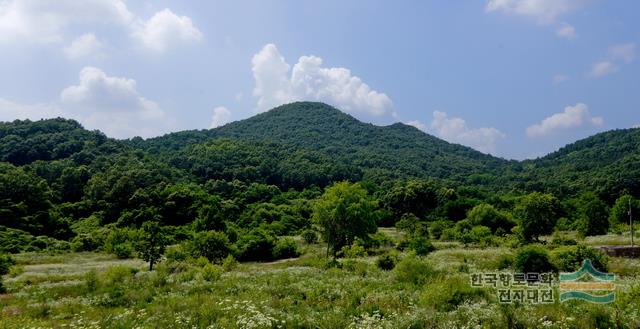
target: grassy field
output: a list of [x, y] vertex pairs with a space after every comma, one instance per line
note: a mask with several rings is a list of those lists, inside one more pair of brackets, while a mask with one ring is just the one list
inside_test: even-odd
[[[399, 252], [400, 261], [394, 270], [385, 271], [376, 266], [377, 256], [365, 256], [340, 260], [337, 265], [325, 259], [322, 245], [302, 246], [304, 254], [299, 258], [269, 263], [253, 263], [214, 265], [203, 260], [163, 261], [153, 272], [149, 272], [145, 263], [138, 259], [119, 260], [113, 256], [99, 253], [29, 254], [16, 255], [17, 264], [5, 278], [8, 293], [0, 296], [0, 328], [364, 328], [640, 328], [640, 260], [614, 258], [610, 260], [610, 271], [618, 275], [615, 303], [599, 305], [578, 301], [540, 305], [528, 304], [498, 304], [494, 288], [471, 288], [470, 273], [512, 271], [506, 265], [513, 256], [513, 250], [502, 247], [475, 248], [453, 243], [436, 243], [437, 250], [423, 258]], [[593, 238], [588, 241], [612, 241], [615, 236]], [[385, 230], [386, 235], [399, 239], [396, 232]]]

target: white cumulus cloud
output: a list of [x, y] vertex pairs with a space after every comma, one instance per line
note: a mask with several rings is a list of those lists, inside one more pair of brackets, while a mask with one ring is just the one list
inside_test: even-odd
[[572, 39], [576, 37], [576, 32], [574, 27], [566, 23], [562, 23], [556, 30], [556, 35], [563, 38]]
[[405, 122], [408, 124], [428, 133], [431, 133], [449, 142], [462, 144], [473, 148], [481, 152], [486, 153], [495, 154], [498, 142], [507, 136], [499, 130], [492, 127], [470, 128], [464, 119], [457, 117], [453, 117], [449, 118], [446, 112], [434, 111], [432, 120], [428, 126], [420, 121], [416, 120]]
[[148, 21], [141, 21], [134, 24], [132, 35], [141, 42], [147, 48], [160, 52], [166, 50], [169, 45], [183, 42], [187, 43], [200, 41], [202, 37], [201, 31], [194, 26], [190, 18], [186, 16], [178, 16], [168, 9], [165, 9], [156, 13]]
[[500, 11], [509, 14], [515, 14], [523, 16], [531, 17], [542, 23], [546, 23], [554, 21], [558, 17], [581, 7], [586, 2], [583, 0], [488, 0], [484, 9], [488, 12]]
[[586, 104], [579, 103], [574, 106], [566, 106], [563, 112], [556, 113], [546, 118], [539, 123], [528, 127], [525, 131], [529, 137], [540, 137], [549, 135], [559, 131], [580, 127], [586, 124], [589, 124], [593, 126], [602, 126], [604, 122], [602, 117], [593, 117], [590, 113]]
[[100, 69], [93, 67], [85, 67], [80, 72], [78, 84], [66, 88], [62, 90], [58, 99], [50, 102], [37, 104], [25, 104], [0, 98], [0, 121], [12, 121], [16, 119], [30, 119], [35, 120], [56, 117], [63, 117], [77, 120], [89, 129], [99, 129], [110, 137], [125, 138], [137, 136], [148, 137], [156, 136], [173, 130], [177, 127], [176, 120], [168, 116], [156, 103], [141, 96], [137, 89], [135, 80], [126, 78], [109, 76]]
[[252, 69], [255, 81], [254, 96], [258, 97], [258, 110], [263, 111], [282, 104], [302, 100], [326, 102], [343, 110], [350, 113], [362, 113], [374, 116], [390, 115], [395, 117], [392, 101], [386, 94], [373, 90], [357, 76], [352, 75], [351, 71], [345, 68], [327, 68], [322, 66], [322, 58], [314, 56], [303, 56], [291, 67], [273, 44], [266, 44], [252, 59]]
[[93, 33], [88, 33], [80, 36], [72, 41], [70, 45], [64, 48], [64, 51], [67, 57], [71, 59], [75, 59], [85, 57], [96, 56], [100, 56], [100, 53], [103, 48], [103, 44], [99, 41]]
[[230, 121], [231, 115], [231, 113], [226, 107], [220, 106], [215, 108], [214, 107], [213, 112], [212, 119], [210, 127], [215, 128], [226, 124]]

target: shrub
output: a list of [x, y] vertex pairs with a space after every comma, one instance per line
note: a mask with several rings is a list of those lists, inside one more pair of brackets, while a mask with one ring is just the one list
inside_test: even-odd
[[396, 265], [397, 260], [396, 256], [389, 253], [385, 253], [377, 258], [376, 263], [377, 267], [383, 270], [388, 271], [394, 269]]
[[425, 261], [415, 256], [410, 255], [398, 262], [394, 270], [395, 277], [400, 282], [421, 285], [429, 281], [436, 273], [433, 267]]
[[606, 272], [608, 268], [608, 258], [604, 253], [586, 245], [576, 245], [572, 246], [564, 246], [554, 250], [551, 252], [553, 263], [560, 271], [572, 272], [577, 270], [581, 267], [584, 260], [589, 259], [595, 268], [602, 272]]
[[231, 255], [229, 255], [223, 260], [222, 265], [223, 269], [228, 272], [233, 270], [237, 267], [238, 263], [236, 259]]
[[273, 255], [273, 249], [275, 245], [274, 237], [263, 229], [258, 228], [250, 231], [240, 237], [236, 244], [237, 248], [237, 258], [243, 261], [268, 261], [272, 259]]
[[134, 249], [133, 245], [129, 242], [125, 242], [125, 243], [118, 244], [113, 246], [112, 252], [120, 259], [126, 259], [131, 257], [134, 250]]
[[4, 254], [0, 254], [0, 276], [3, 275], [8, 274], [11, 266], [15, 265], [15, 260], [9, 255]]
[[477, 244], [486, 245], [490, 244], [492, 237], [491, 229], [485, 226], [473, 226], [470, 230], [460, 233], [460, 241], [466, 244], [474, 243]]
[[189, 250], [191, 255], [196, 258], [199, 257], [206, 257], [209, 261], [218, 262], [225, 258], [230, 252], [230, 247], [228, 238], [223, 232], [215, 231], [204, 231], [195, 234], [189, 244]]
[[100, 243], [93, 235], [89, 234], [78, 234], [71, 242], [71, 249], [76, 252], [87, 251], [93, 251], [101, 247]]
[[484, 204], [480, 204], [476, 206], [468, 212], [467, 217], [474, 226], [479, 225], [487, 227], [494, 233], [501, 228], [504, 232], [508, 232], [515, 224], [509, 217], [508, 215], [496, 209], [491, 205], [486, 203]]
[[293, 258], [299, 256], [299, 253], [295, 241], [291, 238], [280, 238], [273, 249], [273, 258], [278, 259]]
[[367, 256], [367, 253], [364, 247], [358, 242], [360, 241], [356, 241], [352, 244], [347, 246], [343, 246], [338, 255], [342, 257], [349, 258], [354, 258], [363, 257]]
[[208, 264], [203, 267], [202, 266], [201, 272], [203, 279], [210, 282], [217, 281], [221, 276], [224, 271], [223, 270], [220, 266], [212, 264]]
[[554, 271], [556, 270], [550, 259], [548, 251], [540, 246], [536, 245], [530, 245], [522, 248], [518, 251], [515, 257], [515, 266], [517, 271], [524, 273], [542, 273]]
[[311, 229], [305, 229], [301, 234], [302, 239], [308, 244], [314, 244], [317, 242], [318, 238], [318, 236], [316, 232]]
[[168, 261], [182, 261], [186, 260], [189, 256], [188, 252], [183, 244], [179, 244], [174, 246], [168, 247], [166, 251], [165, 252], [165, 256]]
[[423, 256], [434, 250], [435, 250], [429, 238], [422, 236], [413, 236], [408, 241], [408, 248], [414, 251], [418, 255]]
[[486, 289], [471, 287], [468, 281], [464, 276], [456, 275], [452, 276], [441, 277], [427, 285], [422, 291], [421, 300], [429, 306], [441, 312], [448, 312], [453, 311], [459, 306], [466, 303], [471, 304], [477, 304], [483, 300], [489, 300], [489, 293]]
[[446, 220], [440, 220], [432, 222], [429, 226], [429, 232], [431, 236], [435, 239], [441, 239], [445, 230], [453, 226], [453, 222]]

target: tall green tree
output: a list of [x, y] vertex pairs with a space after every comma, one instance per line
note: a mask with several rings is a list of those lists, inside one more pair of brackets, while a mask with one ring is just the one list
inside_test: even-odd
[[324, 238], [327, 243], [327, 257], [330, 251], [331, 251], [335, 259], [336, 254], [343, 246], [351, 244], [357, 237], [364, 238], [371, 233], [375, 233], [377, 229], [376, 222], [379, 209], [377, 202], [371, 199], [368, 195], [365, 189], [358, 184], [354, 184], [347, 182], [339, 182], [326, 189], [324, 193], [314, 206], [313, 219], [322, 229], [322, 233]]
[[606, 234], [609, 228], [609, 213], [607, 205], [594, 194], [592, 193], [586, 193], [581, 196], [580, 215], [580, 232], [586, 236], [589, 236]]
[[609, 219], [611, 225], [629, 224], [629, 211], [630, 205], [634, 221], [640, 222], [640, 200], [636, 199], [629, 195], [623, 195], [617, 199], [614, 205], [611, 210], [610, 214]]
[[515, 208], [515, 214], [518, 219], [522, 237], [526, 242], [537, 241], [540, 235], [549, 234], [553, 231], [558, 218], [558, 214], [560, 206], [559, 201], [551, 194], [546, 194], [538, 192], [534, 192], [521, 198]]
[[157, 221], [146, 221], [142, 226], [136, 250], [140, 253], [142, 259], [149, 262], [149, 270], [152, 271], [154, 264], [159, 261], [164, 253], [167, 244], [167, 240], [163, 229]]

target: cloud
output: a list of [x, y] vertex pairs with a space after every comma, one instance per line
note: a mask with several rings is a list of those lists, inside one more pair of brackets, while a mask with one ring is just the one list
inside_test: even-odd
[[226, 108], [222, 106], [220, 106], [213, 109], [213, 112], [211, 124], [210, 128], [214, 128], [227, 124], [230, 120], [231, 116], [231, 112]]
[[72, 41], [70, 45], [64, 48], [65, 55], [71, 59], [76, 59], [84, 57], [99, 57], [102, 49], [104, 45], [97, 39], [95, 35], [91, 33], [87, 33], [80, 36]]
[[123, 1], [117, 0], [86, 0], [82, 1], [68, 0], [11, 0], [7, 1], [0, 1], [0, 42], [13, 42], [17, 41], [43, 44], [63, 42], [65, 30], [72, 25], [104, 24], [127, 25], [133, 20], [133, 16], [128, 10]]
[[574, 106], [566, 106], [563, 112], [556, 113], [546, 118], [539, 123], [528, 127], [526, 130], [526, 134], [530, 137], [540, 137], [549, 135], [560, 131], [579, 127], [588, 124], [595, 126], [602, 126], [604, 122], [602, 117], [592, 117], [587, 107], [584, 103], [579, 103]]
[[29, 119], [36, 120], [45, 118], [62, 117], [78, 120], [88, 129], [99, 129], [111, 137], [124, 138], [137, 136], [148, 137], [160, 135], [176, 128], [176, 121], [165, 113], [156, 103], [145, 98], [139, 94], [135, 80], [119, 77], [112, 77], [107, 75], [100, 69], [93, 67], [85, 67], [80, 72], [78, 84], [65, 88], [61, 92], [58, 100], [39, 104], [24, 104], [0, 98], [0, 121], [12, 121], [16, 119]]
[[429, 126], [419, 121], [410, 121], [406, 123], [426, 132], [432, 133], [437, 136], [449, 142], [462, 144], [473, 148], [481, 152], [495, 154], [498, 142], [507, 136], [497, 129], [492, 127], [473, 128], [469, 128], [465, 120], [457, 117], [449, 118], [446, 112], [435, 111]]
[[635, 43], [628, 43], [626, 44], [616, 45], [609, 48], [609, 57], [615, 60], [621, 59], [626, 63], [631, 63], [635, 58]]
[[561, 74], [558, 74], [554, 75], [552, 80], [554, 85], [557, 85], [566, 81], [570, 79], [569, 78], [567, 75]]
[[486, 12], [494, 12], [498, 11], [502, 13], [519, 15], [533, 18], [542, 23], [549, 23], [555, 21], [557, 17], [577, 9], [581, 7], [586, 2], [583, 0], [488, 0], [485, 9]]
[[602, 77], [609, 74], [615, 73], [618, 69], [617, 65], [616, 65], [610, 61], [606, 60], [598, 62], [597, 62], [593, 64], [590, 70], [587, 74], [587, 76], [593, 78], [597, 78]]
[[[189, 17], [176, 15], [169, 8], [156, 12], [151, 18], [145, 20], [131, 13], [124, 2], [119, 0], [0, 0], [0, 43], [21, 42], [40, 44], [60, 44], [67, 41], [66, 35], [71, 28], [92, 28], [117, 27], [121, 29], [134, 40], [149, 49], [161, 52], [175, 44], [201, 41], [202, 32], [196, 28]], [[76, 39], [65, 49], [65, 53], [70, 53], [69, 57], [74, 58], [74, 43], [79, 42], [75, 47], [79, 49], [86, 49], [97, 44], [90, 45], [89, 37], [85, 35], [83, 39]]]
[[623, 63], [629, 64], [635, 60], [635, 43], [627, 43], [609, 47], [608, 54], [608, 59], [597, 62], [593, 64], [590, 70], [586, 75], [587, 77], [598, 78], [618, 71], [619, 67], [616, 63], [625, 62]]
[[353, 75], [347, 68], [328, 68], [322, 67], [322, 59], [315, 56], [301, 56], [293, 68], [287, 63], [274, 44], [266, 44], [252, 59], [252, 69], [255, 81], [254, 96], [258, 97], [258, 110], [263, 111], [282, 104], [300, 100], [319, 101], [328, 103], [350, 113], [362, 113], [375, 116], [391, 115], [395, 117], [392, 101], [386, 94], [373, 90], [358, 77]]
[[635, 124], [637, 125], [633, 125], [632, 128], [640, 128], [640, 124]]
[[141, 42], [146, 47], [152, 50], [161, 52], [167, 49], [170, 44], [181, 43], [197, 42], [201, 40], [203, 34], [193, 24], [190, 18], [186, 16], [178, 16], [168, 9], [157, 12], [147, 21], [141, 21], [134, 24], [132, 35]]
[[561, 24], [556, 30], [556, 35], [567, 39], [572, 39], [576, 37], [576, 32], [574, 27], [566, 23]]

